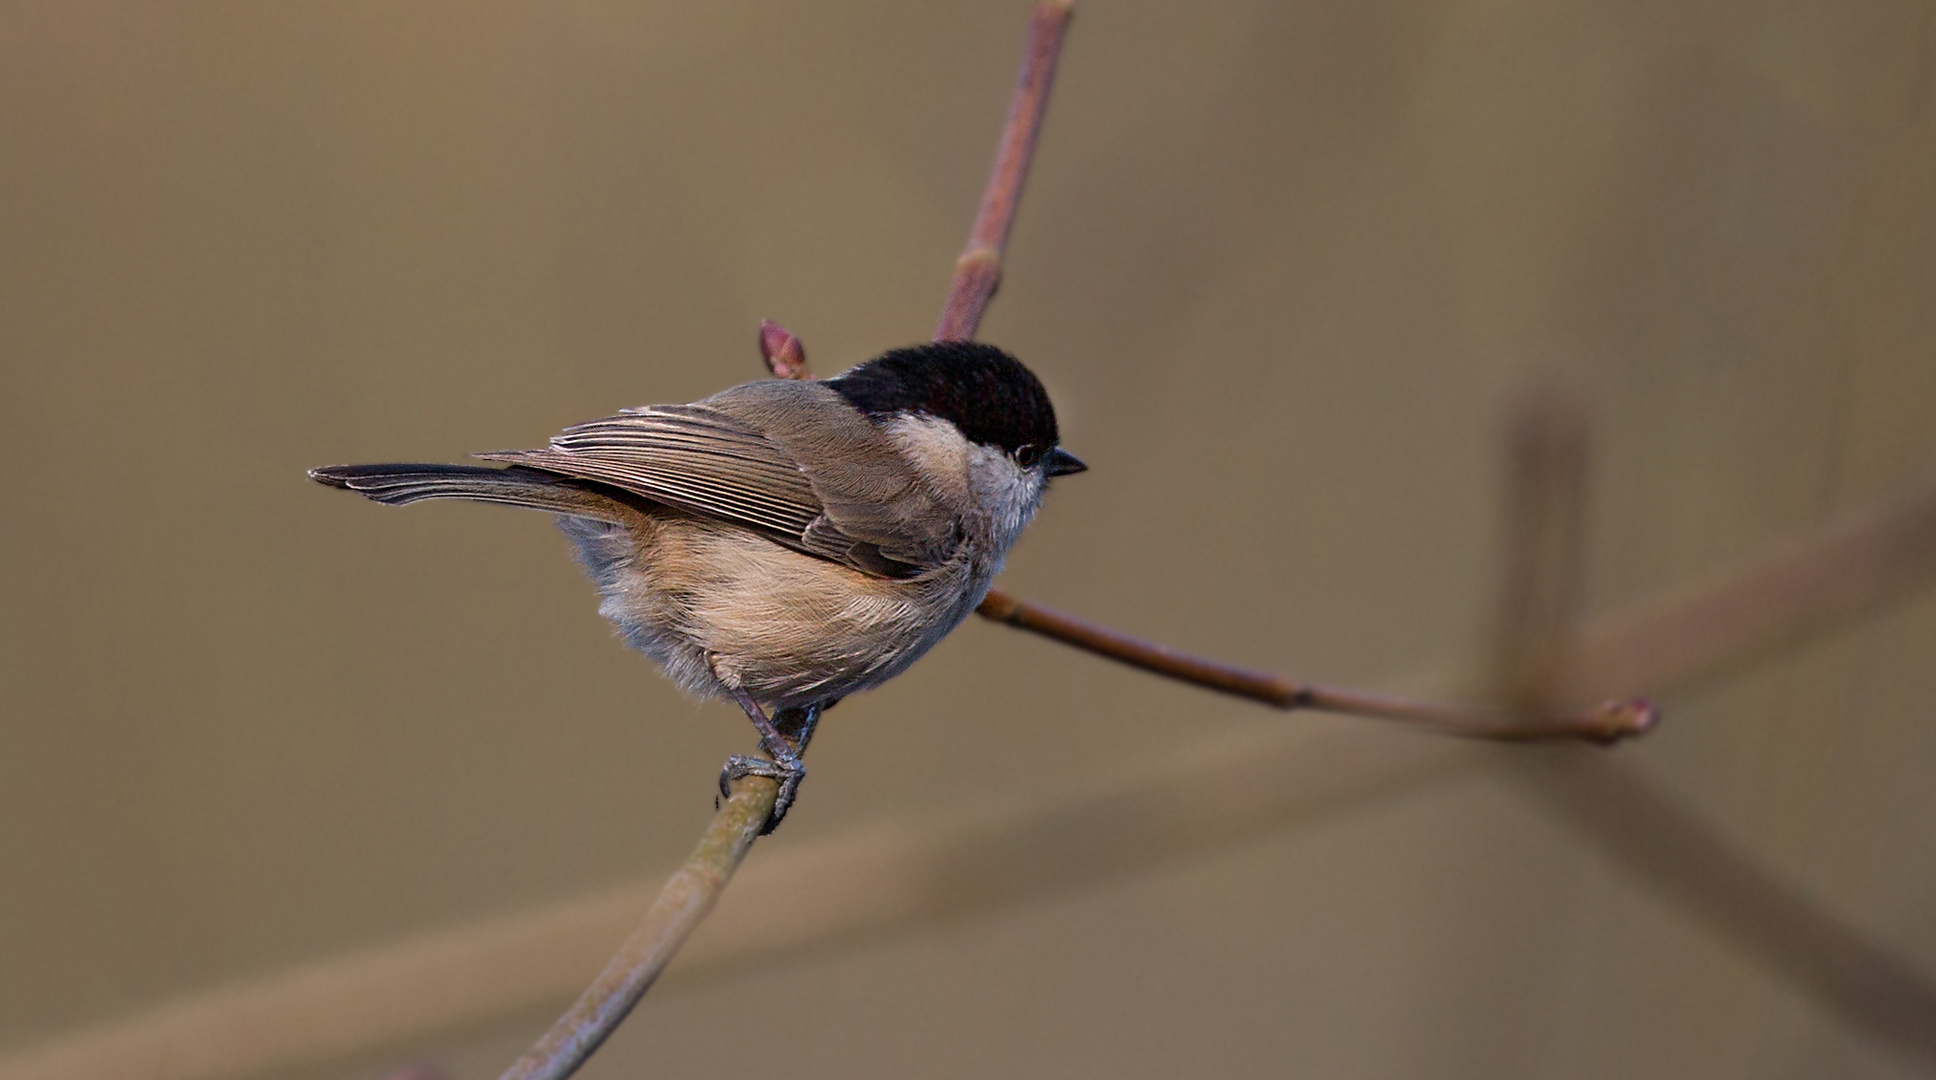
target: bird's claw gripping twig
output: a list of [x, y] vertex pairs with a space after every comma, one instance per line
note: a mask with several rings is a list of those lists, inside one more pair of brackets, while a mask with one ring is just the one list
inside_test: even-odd
[[779, 714], [794, 735], [792, 740], [744, 690], [734, 687], [728, 693], [741, 707], [760, 735], [760, 748], [766, 757], [735, 755], [729, 758], [720, 775], [721, 799], [730, 798], [730, 781], [748, 776], [768, 777], [778, 782], [779, 787], [773, 809], [759, 835], [769, 835], [785, 816], [793, 801], [806, 772], [801, 757], [817, 723], [821, 705], [783, 710]]
[[773, 807], [761, 831], [762, 836], [774, 831], [783, 819], [793, 802], [806, 771], [804, 765], [797, 756], [790, 753], [778, 760], [746, 755], [734, 755], [728, 758], [720, 773], [719, 786], [721, 799], [731, 798], [731, 782], [749, 776], [759, 776], [773, 779], [780, 785]]

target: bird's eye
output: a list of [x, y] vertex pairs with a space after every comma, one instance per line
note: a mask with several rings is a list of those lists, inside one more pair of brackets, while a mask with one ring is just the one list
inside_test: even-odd
[[1043, 457], [1043, 452], [1040, 447], [1033, 445], [1024, 445], [1015, 452], [1015, 459], [1023, 468], [1030, 468], [1037, 464]]

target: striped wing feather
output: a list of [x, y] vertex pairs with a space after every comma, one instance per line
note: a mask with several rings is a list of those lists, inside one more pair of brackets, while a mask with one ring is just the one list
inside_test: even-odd
[[786, 451], [757, 431], [716, 410], [697, 405], [650, 406], [568, 428], [543, 449], [489, 452], [474, 456], [608, 484], [656, 502], [772, 532], [796, 547], [823, 508], [809, 481]]

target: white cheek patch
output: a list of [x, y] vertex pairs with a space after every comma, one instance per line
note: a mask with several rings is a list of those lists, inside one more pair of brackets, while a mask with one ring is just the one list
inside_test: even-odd
[[885, 429], [900, 451], [914, 464], [934, 492], [949, 505], [963, 508], [965, 526], [981, 538], [982, 552], [999, 560], [1018, 537], [1037, 509], [1044, 489], [1040, 469], [1024, 468], [998, 448], [970, 443], [952, 422], [927, 415], [909, 414], [890, 420]]
[[885, 428], [898, 449], [922, 474], [938, 495], [956, 506], [965, 505], [968, 498], [969, 473], [972, 447], [952, 422], [943, 419], [919, 414], [910, 414], [894, 418]]

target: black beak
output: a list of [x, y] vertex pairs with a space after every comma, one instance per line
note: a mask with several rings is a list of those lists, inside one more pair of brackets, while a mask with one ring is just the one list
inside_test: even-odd
[[1082, 461], [1067, 451], [1058, 447], [1050, 452], [1045, 459], [1045, 474], [1050, 477], [1081, 473], [1088, 468]]

